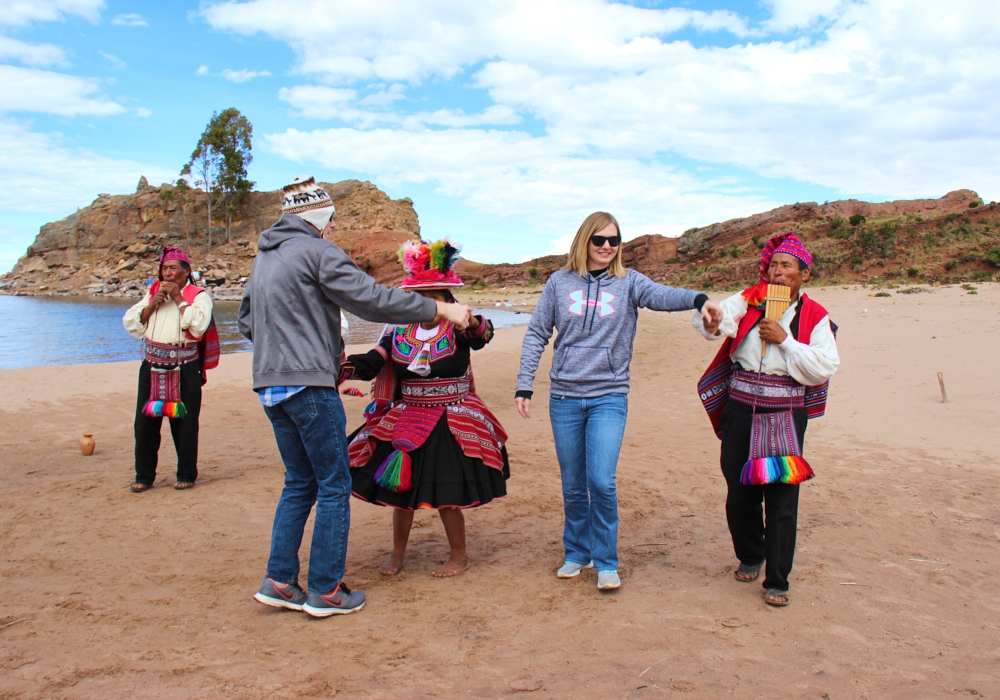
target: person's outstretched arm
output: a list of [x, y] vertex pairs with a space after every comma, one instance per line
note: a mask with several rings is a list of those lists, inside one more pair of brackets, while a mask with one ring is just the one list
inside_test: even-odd
[[379, 284], [371, 277], [365, 273], [337, 246], [331, 245], [325, 249], [320, 259], [319, 282], [325, 295], [334, 302], [356, 315], [369, 321], [399, 324], [448, 320], [463, 330], [469, 323], [472, 308], [459, 304], [447, 304]]
[[629, 271], [633, 278], [631, 291], [634, 303], [637, 307], [650, 309], [656, 311], [681, 311], [693, 309], [699, 312], [703, 319], [703, 325], [708, 329], [714, 331], [722, 319], [722, 313], [718, 304], [710, 300], [706, 294], [682, 288], [676, 288], [654, 282], [644, 275], [633, 270]]

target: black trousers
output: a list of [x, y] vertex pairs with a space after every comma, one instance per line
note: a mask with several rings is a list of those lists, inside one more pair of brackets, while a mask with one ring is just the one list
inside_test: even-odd
[[[202, 359], [181, 366], [181, 398], [188, 413], [184, 419], [168, 419], [178, 460], [176, 481], [195, 483], [198, 474], [197, 470], [199, 419], [201, 404], [201, 375]], [[139, 373], [137, 405], [134, 427], [135, 435], [135, 461], [136, 481], [151, 486], [156, 477], [163, 417], [149, 418], [141, 411], [149, 399], [151, 390], [150, 363], [144, 360], [141, 365]]]
[[[730, 400], [722, 413], [721, 425], [723, 431], [721, 455], [721, 466], [728, 488], [726, 507], [727, 520], [736, 555], [742, 564], [755, 566], [766, 560], [764, 588], [785, 591], [789, 588], [788, 577], [792, 569], [796, 538], [799, 485], [779, 484], [747, 486], [740, 482], [741, 470], [748, 459], [752, 424], [752, 407]], [[793, 413], [795, 428], [803, 448], [808, 419], [804, 409], [795, 409]]]

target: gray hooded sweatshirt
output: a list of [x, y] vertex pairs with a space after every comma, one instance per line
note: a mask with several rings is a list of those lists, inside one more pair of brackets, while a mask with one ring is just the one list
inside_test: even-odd
[[324, 240], [313, 226], [298, 216], [287, 214], [260, 235], [256, 257], [239, 311], [239, 331], [253, 343], [253, 390], [276, 386], [305, 386], [336, 387], [343, 348], [340, 317], [341, 307], [368, 321], [401, 324], [432, 321], [438, 309], [434, 300], [382, 286], [364, 272], [334, 243]]
[[554, 330], [558, 330], [550, 375], [552, 394], [571, 397], [590, 398], [612, 393], [629, 393], [630, 364], [640, 307], [658, 311], [680, 311], [701, 308], [708, 297], [691, 290], [675, 288], [656, 283], [637, 271], [629, 269], [623, 278], [612, 277], [605, 271], [583, 276], [565, 269], [552, 274], [543, 291], [524, 337], [517, 386], [517, 395], [529, 398], [540, 357]]

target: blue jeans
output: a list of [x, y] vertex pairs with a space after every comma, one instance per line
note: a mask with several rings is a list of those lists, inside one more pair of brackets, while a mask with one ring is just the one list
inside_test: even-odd
[[628, 399], [626, 394], [614, 393], [591, 398], [566, 397], [553, 394], [550, 398], [550, 416], [562, 481], [565, 517], [563, 536], [566, 561], [584, 565], [593, 561], [598, 571], [617, 571], [618, 507], [616, 485], [616, 468], [626, 423]]
[[275, 514], [267, 576], [281, 583], [296, 583], [300, 570], [298, 554], [306, 522], [315, 502], [316, 510], [309, 562], [308, 590], [323, 595], [333, 592], [344, 576], [350, 520], [351, 479], [347, 452], [346, 419], [342, 403], [335, 388], [309, 387], [273, 407], [263, 407], [273, 428], [279, 450], [286, 469], [284, 486]]

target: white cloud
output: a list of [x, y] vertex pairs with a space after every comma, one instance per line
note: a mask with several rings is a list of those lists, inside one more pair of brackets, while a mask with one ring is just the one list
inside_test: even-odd
[[308, 85], [279, 89], [278, 97], [299, 110], [296, 116], [324, 120], [337, 119], [368, 127], [378, 124], [395, 124], [410, 129], [416, 129], [428, 125], [460, 127], [515, 124], [522, 120], [512, 108], [502, 105], [491, 105], [481, 113], [470, 115], [459, 109], [442, 109], [431, 112], [420, 112], [413, 114], [389, 111], [372, 111], [361, 107], [381, 106], [403, 97], [401, 90], [392, 89], [376, 93], [378, 97], [372, 101], [370, 96], [357, 100], [356, 90], [332, 88], [324, 86]]
[[101, 51], [97, 52], [103, 57], [110, 63], [113, 68], [117, 69], [121, 69], [125, 68], [127, 64], [123, 61], [117, 57], [111, 54]]
[[64, 51], [59, 47], [49, 44], [29, 44], [12, 38], [0, 36], [0, 60], [15, 60], [30, 66], [47, 66], [56, 64], [63, 65], [67, 64]]
[[[743, 192], [748, 173], [858, 193], [898, 197], [935, 196], [959, 187], [973, 187], [991, 199], [1000, 196], [1000, 174], [994, 163], [1000, 140], [1000, 13], [986, 12], [978, 0], [912, 0], [903, 8], [897, 0], [770, 0], [771, 18], [754, 28], [733, 13], [643, 9], [599, 0], [550, 0], [470, 3], [460, 0], [342, 4], [311, 0], [308, 22], [302, 22], [278, 0], [209, 4], [202, 13], [214, 27], [243, 34], [264, 33], [287, 42], [296, 51], [298, 73], [311, 74], [324, 85], [283, 88], [278, 96], [309, 118], [341, 120], [352, 128], [274, 134], [265, 141], [280, 154], [402, 182], [428, 182], [485, 213], [515, 213], [544, 221], [616, 202], [650, 227], [708, 222], [761, 209], [771, 198]], [[475, 92], [476, 114], [453, 108], [422, 112], [416, 94], [430, 82], [436, 95]], [[670, 40], [679, 29], [725, 32], [722, 45]], [[704, 181], [697, 168], [706, 164], [735, 174], [729, 180]], [[517, 126], [522, 118], [531, 123], [532, 136]], [[516, 127], [505, 132], [483, 128], [500, 124]], [[682, 162], [691, 174], [664, 164]]]
[[148, 27], [149, 25], [140, 14], [131, 13], [117, 15], [111, 20], [111, 24], [115, 25], [133, 27]]
[[98, 20], [100, 11], [105, 5], [104, 0], [4, 0], [0, 6], [0, 25], [22, 26], [31, 22], [42, 21], [64, 21], [67, 15], [76, 15], [94, 23]]
[[626, 159], [585, 157], [586, 149], [545, 137], [535, 137], [515, 131], [452, 129], [428, 131], [367, 130], [336, 128], [308, 132], [291, 129], [283, 133], [264, 137], [266, 148], [288, 159], [335, 170], [378, 173], [381, 184], [433, 183], [443, 195], [460, 198], [480, 213], [499, 217], [530, 216], [541, 230], [551, 233], [576, 227], [582, 218], [597, 208], [620, 212], [627, 239], [647, 233], [675, 234], [679, 222], [701, 221], [707, 208], [720, 220], [778, 206], [774, 201], [756, 195], [731, 195], [718, 183], [698, 181], [689, 174], [663, 165]]
[[463, 0], [427, 0], [420, 2], [339, 3], [334, 0], [314, 0], [301, 7], [301, 12], [290, 12], [284, 0], [256, 0], [240, 2], [231, 1], [206, 6], [202, 14], [212, 26], [242, 34], [265, 33], [292, 45], [300, 57], [300, 71], [356, 79], [380, 79], [390, 81], [415, 81], [431, 75], [453, 76], [466, 66], [496, 55], [554, 65], [602, 64], [609, 58], [625, 65], [642, 56], [647, 45], [658, 43], [653, 37], [667, 35], [689, 27], [707, 31], [725, 31], [742, 36], [748, 32], [745, 22], [731, 11], [705, 12], [685, 9], [651, 10], [597, 0], [537, 0], [533, 2], [467, 2]]
[[100, 83], [95, 79], [73, 76], [42, 70], [0, 65], [0, 113], [16, 111], [40, 112], [64, 116], [89, 115], [106, 116], [125, 112], [124, 106], [99, 95]]
[[[140, 176], [145, 174], [151, 183], [169, 181], [177, 176], [174, 170], [123, 159], [108, 158], [92, 152], [66, 147], [60, 143], [60, 136], [33, 132], [17, 121], [0, 119], [0, 211], [11, 212], [68, 213], [71, 208], [89, 204], [99, 192], [121, 193], [133, 191]], [[53, 187], [58, 191], [58, 197], [53, 196]]]
[[138, 117], [145, 118], [151, 117], [153, 113], [150, 109], [143, 107], [138, 107], [136, 110], [136, 114]]
[[243, 69], [236, 71], [229, 69], [224, 69], [220, 74], [223, 79], [236, 83], [243, 83], [258, 77], [265, 77], [270, 76], [270, 72], [266, 70], [254, 71]]
[[207, 65], [202, 65], [196, 71], [197, 75], [207, 75], [209, 70]]

